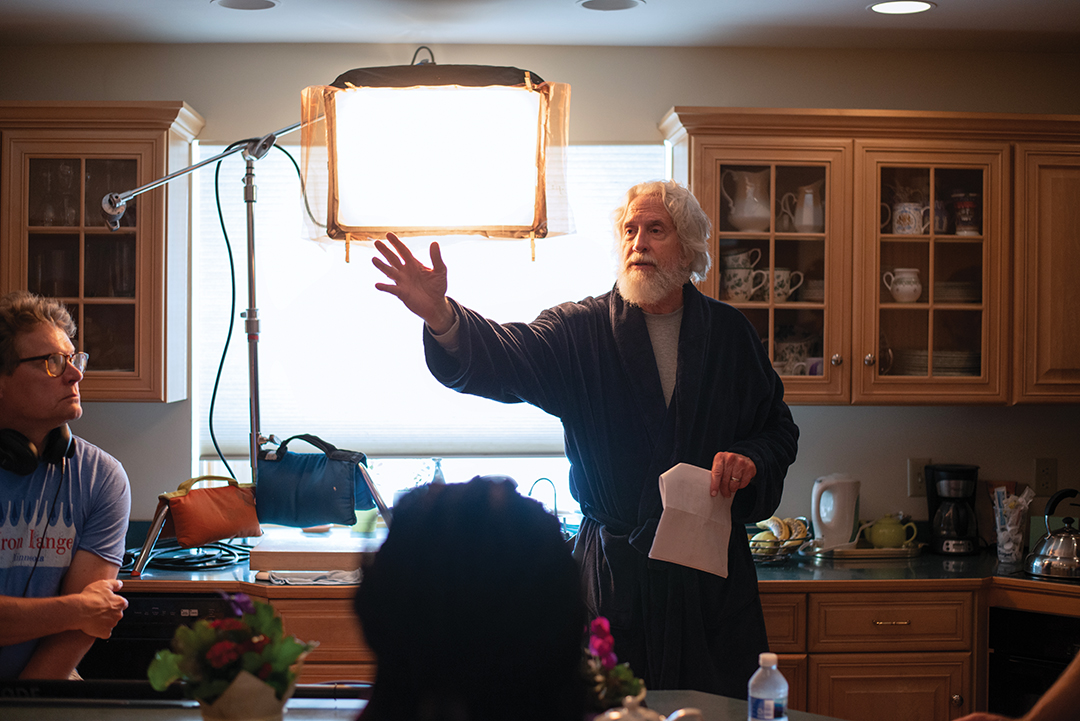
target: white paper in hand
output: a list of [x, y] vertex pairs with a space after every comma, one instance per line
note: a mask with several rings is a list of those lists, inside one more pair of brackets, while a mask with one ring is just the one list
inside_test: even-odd
[[664, 507], [648, 557], [693, 568], [727, 578], [728, 569], [728, 549], [731, 526], [731, 505], [734, 497], [725, 498], [720, 494], [713, 498], [709, 493], [711, 470], [681, 463], [659, 476], [659, 487]]

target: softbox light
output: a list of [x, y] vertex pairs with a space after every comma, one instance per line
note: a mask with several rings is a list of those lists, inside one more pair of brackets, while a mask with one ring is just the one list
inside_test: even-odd
[[334, 240], [365, 240], [383, 237], [389, 230], [401, 236], [469, 234], [495, 238], [541, 237], [569, 232], [569, 215], [565, 195], [565, 162], [569, 85], [549, 82], [519, 68], [426, 64], [358, 69], [342, 74], [331, 85], [306, 88], [303, 93], [303, 140], [305, 183], [309, 197], [325, 196], [325, 235]]

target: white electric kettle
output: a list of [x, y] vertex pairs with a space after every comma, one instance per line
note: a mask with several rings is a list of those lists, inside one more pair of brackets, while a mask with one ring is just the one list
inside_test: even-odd
[[818, 550], [825, 550], [854, 546], [859, 526], [859, 503], [860, 481], [843, 474], [837, 473], [821, 477], [815, 480], [812, 490], [811, 512], [815, 539], [815, 545]]

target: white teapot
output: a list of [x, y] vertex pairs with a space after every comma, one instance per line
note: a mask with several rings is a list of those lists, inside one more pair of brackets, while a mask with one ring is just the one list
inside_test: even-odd
[[665, 718], [661, 714], [642, 706], [647, 690], [643, 688], [637, 696], [626, 696], [623, 701], [624, 706], [611, 709], [596, 717], [597, 721], [676, 721], [680, 719], [695, 719], [700, 721], [704, 718], [700, 709], [690, 708], [679, 709]]

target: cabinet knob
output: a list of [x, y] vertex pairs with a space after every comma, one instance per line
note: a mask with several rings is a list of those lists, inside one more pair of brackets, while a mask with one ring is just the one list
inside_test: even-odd
[[838, 353], [833, 355], [830, 360], [832, 366], [840, 366], [843, 362], [843, 357]]
[[962, 696], [958, 694], [954, 694], [951, 698], [951, 701], [954, 706], [958, 708], [963, 706], [964, 700]]
[[865, 356], [864, 361], [865, 366], [873, 366], [875, 363], [875, 358], [874, 354], [870, 353]]

